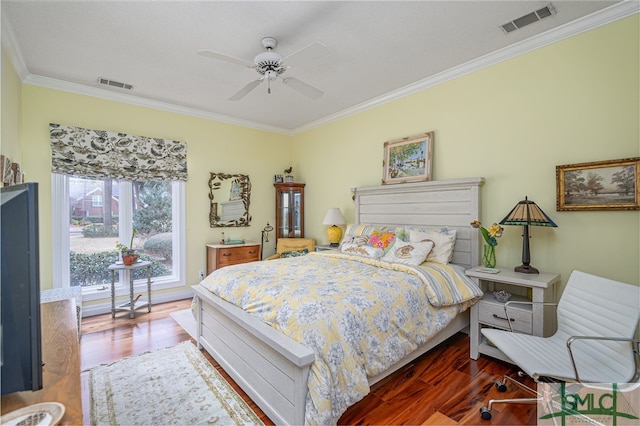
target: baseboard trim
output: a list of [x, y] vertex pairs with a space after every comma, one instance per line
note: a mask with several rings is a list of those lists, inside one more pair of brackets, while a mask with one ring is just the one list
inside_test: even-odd
[[[152, 294], [152, 311], [155, 304], [170, 302], [185, 299], [192, 298], [194, 294], [191, 289], [182, 289], [177, 291], [158, 293], [160, 294]], [[111, 312], [111, 302], [109, 298], [106, 301], [101, 303], [88, 305], [83, 305], [82, 313], [83, 317], [99, 315]]]

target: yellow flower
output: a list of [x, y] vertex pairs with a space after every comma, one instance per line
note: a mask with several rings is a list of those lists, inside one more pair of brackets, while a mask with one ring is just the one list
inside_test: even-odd
[[481, 222], [475, 219], [470, 225], [474, 228], [479, 228], [487, 244], [495, 247], [498, 243], [497, 238], [501, 237], [504, 228], [499, 225], [495, 223], [487, 229], [481, 226]]
[[496, 223], [493, 224], [493, 225], [488, 228], [489, 235], [492, 237], [493, 237], [497, 238], [501, 236], [504, 228], [500, 226]]

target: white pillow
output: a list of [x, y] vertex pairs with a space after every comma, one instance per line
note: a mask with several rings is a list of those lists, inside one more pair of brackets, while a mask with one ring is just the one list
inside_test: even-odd
[[410, 230], [410, 242], [424, 242], [431, 241], [434, 245], [431, 251], [427, 256], [426, 261], [448, 264], [452, 260], [455, 241], [455, 235], [451, 235], [447, 233], [431, 232], [428, 233]]
[[419, 265], [423, 263], [434, 246], [433, 241], [421, 242], [405, 242], [398, 239], [391, 248], [382, 258], [383, 261], [413, 265]]
[[380, 259], [384, 254], [384, 249], [365, 245], [360, 245], [353, 243], [344, 243], [341, 247], [341, 252], [365, 257], [373, 259]]

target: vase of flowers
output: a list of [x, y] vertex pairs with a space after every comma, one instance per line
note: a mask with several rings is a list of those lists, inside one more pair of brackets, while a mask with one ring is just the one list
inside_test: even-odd
[[486, 243], [483, 248], [483, 254], [482, 261], [484, 267], [493, 268], [496, 266], [496, 259], [495, 248], [498, 243], [497, 238], [501, 237], [503, 232], [504, 228], [495, 223], [488, 228], [482, 227], [480, 221], [476, 220], [471, 223], [471, 226], [480, 230]]

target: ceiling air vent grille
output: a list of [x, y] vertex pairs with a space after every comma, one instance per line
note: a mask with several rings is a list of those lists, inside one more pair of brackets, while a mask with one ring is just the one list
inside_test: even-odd
[[556, 14], [556, 10], [550, 2], [548, 5], [542, 8], [504, 24], [499, 27], [506, 33], [509, 33], [523, 27], [548, 17]]
[[108, 79], [99, 77], [98, 79], [98, 83], [101, 84], [113, 87], [115, 87], [128, 90], [132, 90], [133, 86], [129, 84], [123, 83]]

